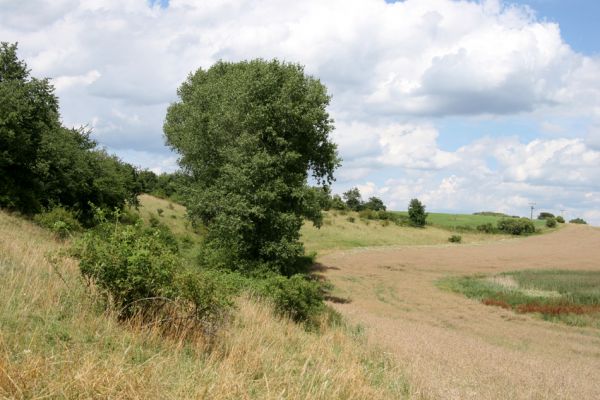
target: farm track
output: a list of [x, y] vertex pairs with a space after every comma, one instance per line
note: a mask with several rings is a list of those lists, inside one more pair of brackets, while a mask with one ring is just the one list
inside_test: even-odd
[[556, 232], [540, 236], [474, 245], [460, 245], [387, 248], [338, 252], [319, 258], [323, 273], [336, 287], [336, 296], [350, 300], [332, 303], [335, 308], [351, 320], [364, 326], [370, 340], [382, 346], [396, 356], [411, 382], [415, 398], [465, 399], [600, 399], [600, 331], [592, 328], [580, 328], [544, 321], [531, 315], [518, 314], [497, 307], [485, 306], [477, 301], [436, 288], [435, 281], [446, 276], [482, 273], [489, 274], [522, 269], [567, 269], [600, 270], [600, 229], [584, 226], [569, 225]]

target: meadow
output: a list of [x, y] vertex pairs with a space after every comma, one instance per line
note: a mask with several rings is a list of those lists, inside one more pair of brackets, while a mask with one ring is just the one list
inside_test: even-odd
[[[488, 223], [495, 225], [500, 220], [506, 217], [487, 215], [461, 214], [437, 213], [428, 213], [427, 223], [432, 226], [446, 229], [457, 230], [462, 230], [460, 228], [475, 229], [480, 225]], [[533, 221], [536, 228], [544, 231], [548, 229], [545, 224], [545, 220], [540, 220], [534, 219]], [[400, 215], [407, 215], [407, 212], [401, 211], [395, 212]]]
[[445, 278], [438, 283], [439, 286], [478, 300], [484, 304], [513, 310], [518, 313], [530, 313], [550, 321], [561, 322], [575, 326], [587, 326], [600, 328], [600, 271], [572, 270], [522, 270], [493, 275], [453, 277]]

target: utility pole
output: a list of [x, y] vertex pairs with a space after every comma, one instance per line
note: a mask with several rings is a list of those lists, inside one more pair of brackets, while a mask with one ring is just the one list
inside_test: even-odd
[[532, 202], [530, 203], [529, 203], [531, 210], [531, 214], [530, 219], [533, 220], [533, 211], [535, 207], [536, 203]]
[[563, 216], [564, 211], [567, 211], [565, 209], [561, 209], [560, 211], [561, 213], [561, 217], [565, 218], [564, 217], [564, 214]]

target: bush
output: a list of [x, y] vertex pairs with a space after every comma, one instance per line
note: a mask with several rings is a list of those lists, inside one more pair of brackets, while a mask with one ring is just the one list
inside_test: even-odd
[[555, 218], [551, 217], [547, 217], [546, 219], [545, 217], [546, 222], [546, 226], [549, 228], [553, 228], [556, 227], [557, 223], [557, 221]]
[[448, 240], [449, 242], [454, 243], [461, 243], [462, 241], [462, 237], [459, 235], [453, 235], [448, 238]]
[[[163, 321], [160, 323], [168, 328], [178, 325], [184, 320], [191, 324], [198, 322], [200, 327], [212, 326], [227, 308], [231, 305], [229, 293], [218, 280], [215, 275], [185, 272], [176, 247], [166, 239], [170, 233], [159, 227], [145, 227], [141, 221], [133, 225], [123, 225], [118, 222], [108, 222], [103, 216], [98, 215], [99, 225], [94, 229], [87, 232], [74, 246], [73, 255], [80, 259], [80, 270], [84, 278], [98, 287], [108, 303], [114, 305], [121, 319], [134, 316]], [[170, 313], [169, 318], [159, 318], [166, 310]]]
[[157, 214], [160, 216], [158, 217], [162, 217], [164, 210], [161, 208], [157, 208]]
[[514, 235], [522, 235], [531, 234], [535, 232], [535, 227], [532, 221], [526, 218], [505, 218], [498, 221], [497, 226], [498, 230], [501, 232]]
[[569, 223], [580, 224], [587, 224], [587, 222], [581, 218], [576, 218], [571, 220], [570, 219]]
[[353, 223], [355, 222], [355, 217], [351, 216], [348, 216], [347, 219], [348, 222]]
[[498, 231], [496, 227], [491, 223], [485, 223], [477, 226], [476, 229], [480, 232], [486, 233], [490, 234], [495, 233]]
[[557, 216], [556, 218], [556, 222], [561, 223], [565, 223], [565, 221], [563, 217], [561, 216]]
[[50, 210], [34, 216], [34, 220], [37, 224], [52, 231], [59, 238], [63, 239], [71, 235], [72, 233], [81, 231], [82, 228], [73, 212], [70, 211], [62, 207], [55, 207]]
[[317, 317], [324, 308], [323, 297], [320, 286], [317, 282], [309, 280], [303, 275], [297, 274], [288, 278], [278, 275], [273, 275], [267, 278], [261, 283], [260, 294], [272, 300], [277, 312], [290, 318], [297, 322], [307, 321], [310, 322], [315, 322]]
[[426, 219], [429, 214], [425, 212], [425, 206], [417, 199], [412, 199], [409, 204], [408, 210], [408, 214], [411, 225], [415, 227], [424, 227], [426, 223]]

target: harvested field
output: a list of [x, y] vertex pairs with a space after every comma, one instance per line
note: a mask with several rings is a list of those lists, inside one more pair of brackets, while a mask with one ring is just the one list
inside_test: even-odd
[[452, 399], [600, 399], [600, 382], [597, 378], [600, 365], [600, 330], [593, 328], [580, 328], [544, 321], [530, 314], [519, 314], [507, 309], [486, 306], [479, 301], [437, 288], [435, 282], [445, 277], [473, 274], [495, 274], [508, 271], [538, 269], [582, 270], [600, 271], [600, 230], [596, 228], [570, 225], [549, 234], [482, 244], [408, 247], [357, 250], [333, 253], [320, 258], [322, 273], [336, 285], [332, 298], [344, 300], [332, 304], [352, 321], [363, 324], [371, 340], [386, 347], [405, 368], [416, 397]]

